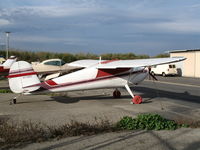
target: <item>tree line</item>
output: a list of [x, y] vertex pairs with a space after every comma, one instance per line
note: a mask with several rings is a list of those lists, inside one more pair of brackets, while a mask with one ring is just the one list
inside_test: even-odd
[[[70, 62], [82, 59], [99, 59], [99, 55], [90, 53], [78, 53], [74, 54], [70, 53], [65, 53], [47, 52], [42, 51], [38, 52], [29, 51], [15, 50], [13, 49], [9, 51], [9, 56], [11, 56], [12, 55], [17, 57], [19, 61], [20, 60], [24, 60], [30, 62], [38, 61], [42, 61], [48, 59], [59, 58], [63, 60], [68, 63], [69, 62]], [[146, 55], [137, 55], [133, 53], [107, 53], [105, 54], [101, 54], [101, 58], [105, 60], [118, 59], [123, 59], [121, 60], [130, 59], [143, 59], [150, 58], [150, 56]], [[169, 57], [169, 54], [160, 54], [154, 57], [160, 57]], [[0, 51], [0, 56], [6, 57], [6, 51]]]

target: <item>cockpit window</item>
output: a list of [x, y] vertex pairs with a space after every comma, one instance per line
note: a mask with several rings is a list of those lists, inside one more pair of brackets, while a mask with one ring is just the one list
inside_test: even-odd
[[65, 63], [62, 59], [61, 61], [61, 66], [65, 64], [66, 62]]

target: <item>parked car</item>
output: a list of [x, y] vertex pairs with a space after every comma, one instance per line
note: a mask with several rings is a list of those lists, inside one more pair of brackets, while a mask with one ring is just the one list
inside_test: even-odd
[[171, 75], [178, 75], [178, 72], [175, 64], [164, 64], [162, 65], [156, 65], [151, 67], [151, 73], [154, 75], [160, 75], [164, 76]]

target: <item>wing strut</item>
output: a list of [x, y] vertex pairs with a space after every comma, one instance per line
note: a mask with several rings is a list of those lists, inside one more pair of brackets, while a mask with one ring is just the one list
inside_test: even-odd
[[126, 89], [132, 97], [133, 99], [134, 97], [134, 96], [129, 86], [128, 85], [127, 83], [125, 86]]

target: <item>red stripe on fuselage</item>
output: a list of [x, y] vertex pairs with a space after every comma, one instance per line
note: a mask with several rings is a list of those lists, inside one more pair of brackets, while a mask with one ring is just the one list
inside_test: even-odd
[[7, 78], [12, 78], [19, 77], [32, 75], [36, 75], [38, 73], [34, 72], [27, 72], [29, 73], [24, 73], [11, 75], [7, 76]]
[[98, 69], [98, 72], [96, 78], [110, 76], [125, 72], [131, 69], [129, 68], [118, 68], [116, 69]]
[[110, 63], [116, 61], [120, 61], [118, 60], [105, 60], [107, 61], [102, 61], [101, 64], [105, 64]]

